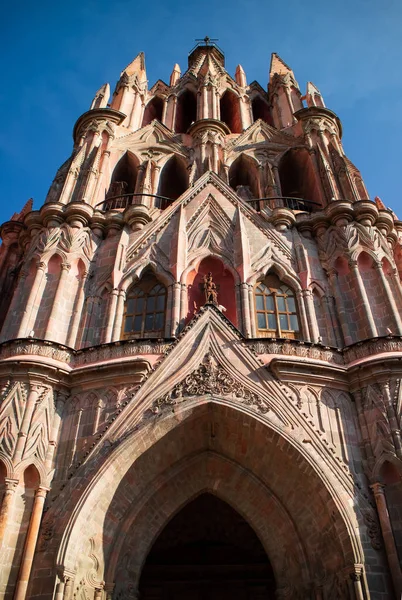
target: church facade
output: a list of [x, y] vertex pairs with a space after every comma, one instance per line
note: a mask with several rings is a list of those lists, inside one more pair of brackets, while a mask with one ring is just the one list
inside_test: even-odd
[[273, 53], [267, 91], [256, 82], [249, 83], [240, 64], [233, 78], [226, 70], [223, 52], [208, 37], [190, 52], [185, 73], [175, 64], [168, 84], [160, 80], [149, 88], [142, 52], [123, 71], [112, 96], [108, 83], [98, 91], [90, 107], [75, 123], [73, 153], [57, 172], [44, 204], [36, 211], [30, 202], [0, 228], [0, 598], [20, 600], [228, 599], [379, 600], [402, 597], [402, 448], [401, 444], [402, 370], [402, 223], [378, 198], [370, 201], [361, 174], [343, 152], [341, 122], [311, 82], [303, 96], [291, 67]]

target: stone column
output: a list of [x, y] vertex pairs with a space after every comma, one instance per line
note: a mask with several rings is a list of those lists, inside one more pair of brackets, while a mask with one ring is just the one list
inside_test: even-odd
[[202, 91], [202, 109], [201, 118], [203, 119], [207, 119], [209, 115], [208, 114], [208, 101], [207, 86], [203, 84]]
[[358, 267], [357, 261], [353, 260], [349, 260], [349, 265], [358, 289], [358, 293], [360, 297], [363, 302], [370, 333], [370, 337], [378, 337], [378, 334], [374, 319], [371, 310], [369, 301], [363, 281]]
[[388, 381], [383, 384], [383, 395], [386, 405], [386, 410], [394, 444], [395, 445], [396, 453], [399, 458], [402, 458], [402, 451], [400, 430], [396, 414], [392, 400], [390, 390], [390, 386]]
[[383, 270], [383, 266], [381, 262], [376, 262], [375, 267], [379, 274], [387, 299], [388, 304], [395, 321], [396, 326], [398, 335], [402, 335], [402, 320], [400, 316], [399, 312], [394, 296], [392, 292], [387, 278]]
[[40, 486], [36, 492], [32, 511], [26, 538], [18, 577], [14, 596], [14, 600], [25, 600], [36, 546], [46, 496], [48, 489]]
[[214, 85], [212, 88], [212, 118], [217, 120], [218, 116], [219, 93]]
[[335, 314], [334, 307], [334, 297], [325, 295], [323, 297], [323, 301], [326, 307], [326, 317], [327, 333], [330, 345], [340, 347], [344, 345], [342, 341], [339, 336], [338, 325], [338, 321]]
[[248, 285], [249, 304], [250, 326], [251, 330], [250, 334], [252, 338], [255, 338], [257, 334], [256, 327], [255, 315], [254, 306], [254, 289], [252, 285]]
[[181, 284], [180, 299], [180, 329], [184, 328], [184, 323], [187, 315], [188, 309], [188, 304], [187, 285], [183, 283]]
[[57, 445], [59, 434], [60, 425], [63, 414], [65, 403], [68, 397], [68, 394], [60, 391], [55, 392], [56, 396], [55, 409], [53, 417], [52, 428], [50, 434], [48, 447], [45, 459], [45, 466], [47, 474], [52, 468], [53, 464], [53, 458], [55, 450]]
[[251, 337], [251, 331], [250, 312], [249, 297], [248, 288], [249, 288], [248, 284], [244, 282], [240, 284], [241, 295], [242, 301], [242, 312], [244, 320], [243, 329], [245, 337]]
[[4, 536], [7, 526], [8, 522], [12, 517], [12, 513], [14, 502], [15, 495], [15, 491], [18, 485], [19, 481], [16, 479], [5, 478], [5, 489], [4, 494], [2, 500], [0, 511], [0, 548], [1, 548]]
[[32, 417], [36, 403], [40, 394], [44, 388], [42, 385], [35, 383], [30, 383], [30, 390], [27, 399], [24, 414], [17, 441], [14, 453], [13, 461], [14, 465], [20, 462], [25, 445], [27, 436], [30, 426]]
[[53, 302], [44, 337], [63, 344], [65, 341], [64, 336], [57, 333], [58, 329], [58, 325], [62, 320], [62, 310], [61, 303], [63, 296], [65, 293], [65, 286], [71, 266], [69, 263], [61, 263], [61, 270]]
[[299, 310], [300, 321], [302, 338], [305, 341], [311, 341], [310, 336], [308, 323], [306, 313], [303, 293], [301, 289], [296, 292], [298, 310]]
[[112, 342], [121, 340], [121, 332], [123, 319], [125, 302], [126, 298], [126, 292], [120, 289], [119, 294], [117, 301], [117, 305], [116, 314], [113, 327]]
[[116, 287], [110, 293], [107, 312], [107, 318], [106, 325], [103, 336], [102, 343], [109, 343], [112, 338], [113, 327], [116, 313], [117, 299], [118, 299], [119, 291]]
[[38, 262], [34, 281], [31, 288], [23, 315], [21, 321], [19, 329], [17, 334], [17, 338], [25, 337], [30, 331], [33, 319], [32, 318], [33, 309], [36, 298], [41, 285], [42, 281], [46, 268], [46, 264], [43, 262]]
[[178, 334], [179, 327], [180, 321], [180, 317], [181, 283], [177, 282], [173, 284], [172, 295], [172, 331], [171, 335], [174, 336]]
[[353, 569], [351, 576], [353, 583], [356, 600], [366, 600], [363, 593], [362, 582], [361, 582], [363, 571], [363, 566], [356, 564]]
[[77, 339], [78, 330], [81, 319], [85, 298], [85, 294], [84, 289], [88, 274], [88, 271], [85, 271], [82, 276], [80, 280], [73, 308], [72, 319], [67, 338], [66, 345], [70, 347], [75, 348], [76, 343]]
[[140, 128], [141, 125], [140, 120], [142, 103], [140, 94], [136, 91], [132, 110], [131, 112], [129, 124], [129, 128], [136, 129]]
[[72, 576], [68, 576], [66, 579], [64, 590], [63, 600], [70, 600], [72, 595], [73, 590], [73, 586], [74, 580]]
[[10, 305], [8, 309], [6, 318], [4, 322], [5, 326], [3, 327], [2, 336], [2, 341], [10, 337], [12, 338], [17, 336], [11, 332], [11, 336], [9, 335], [10, 329], [14, 330], [16, 312], [24, 292], [24, 288], [26, 284], [26, 279], [28, 275], [28, 271], [24, 270], [21, 270], [18, 276], [18, 280]]
[[383, 485], [377, 482], [370, 486], [373, 491], [377, 507], [385, 548], [392, 579], [396, 598], [400, 599], [402, 592], [402, 575], [399, 560], [389, 516]]
[[[277, 196], [281, 196], [282, 194], [280, 179], [279, 174], [279, 170], [277, 165], [273, 165], [272, 167], [275, 183], [276, 190]], [[283, 206], [283, 202], [280, 202], [276, 201], [275, 206]]]
[[402, 305], [402, 286], [398, 271], [396, 268], [393, 268], [391, 272], [392, 279], [395, 287], [399, 296], [399, 304]]
[[337, 273], [335, 269], [329, 269], [328, 272], [329, 279], [332, 292], [337, 307], [344, 340], [344, 343], [347, 345], [351, 343], [356, 340], [352, 340], [347, 322], [346, 311], [344, 306], [342, 294], [338, 282], [338, 278]]
[[173, 325], [172, 321], [173, 311], [173, 283], [167, 287], [166, 311], [165, 318], [165, 327], [164, 336], [169, 337], [173, 335]]
[[311, 341], [317, 344], [319, 336], [319, 332], [315, 310], [312, 292], [309, 288], [302, 291], [303, 297], [304, 298], [307, 316], [307, 322], [308, 320]]

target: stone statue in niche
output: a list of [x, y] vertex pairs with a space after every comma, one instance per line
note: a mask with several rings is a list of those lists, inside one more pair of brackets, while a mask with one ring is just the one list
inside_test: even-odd
[[206, 275], [204, 275], [204, 285], [205, 299], [206, 303], [210, 303], [218, 306], [217, 290], [216, 285], [213, 281], [211, 271]]

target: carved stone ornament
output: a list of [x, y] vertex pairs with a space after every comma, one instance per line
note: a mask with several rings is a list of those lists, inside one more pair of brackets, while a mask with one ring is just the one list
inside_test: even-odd
[[256, 394], [248, 389], [228, 373], [220, 364], [216, 364], [209, 353], [205, 355], [201, 365], [183, 380], [175, 386], [169, 393], [155, 401], [153, 405], [153, 412], [157, 413], [160, 407], [177, 405], [184, 401], [186, 398], [205, 395], [231, 396], [250, 406], [256, 406], [261, 413], [267, 413], [271, 408], [267, 401], [263, 400]]
[[380, 527], [374, 510], [368, 508], [362, 511], [364, 522], [367, 528], [367, 533], [370, 539], [371, 546], [376, 550], [380, 550], [382, 547], [382, 539]]

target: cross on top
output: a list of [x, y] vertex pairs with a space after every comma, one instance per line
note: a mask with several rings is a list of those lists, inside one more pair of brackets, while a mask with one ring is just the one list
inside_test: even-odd
[[198, 43], [204, 42], [205, 45], [208, 46], [212, 43], [213, 44], [218, 41], [218, 38], [210, 38], [209, 36], [205, 36], [205, 38], [203, 39], [196, 39], [195, 41]]

